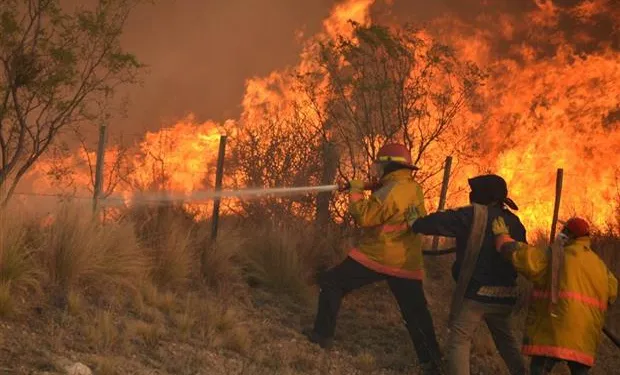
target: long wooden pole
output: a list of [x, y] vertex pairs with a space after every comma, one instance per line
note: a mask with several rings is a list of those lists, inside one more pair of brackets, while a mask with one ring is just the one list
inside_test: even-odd
[[[443, 178], [442, 183], [439, 202], [438, 206], [437, 211], [440, 211], [444, 209], [446, 200], [451, 168], [452, 161], [452, 157], [448, 156], [445, 161]], [[438, 247], [439, 237], [434, 236], [432, 242], [432, 251], [436, 251]]]
[[551, 281], [550, 294], [551, 302], [550, 307], [552, 316], [555, 316], [557, 303], [559, 298], [559, 292], [560, 274], [562, 271], [564, 260], [564, 250], [555, 241], [555, 236], [561, 199], [563, 180], [563, 169], [557, 169], [556, 180], [556, 186], [554, 207], [551, 230], [549, 243], [551, 248]]
[[[551, 228], [550, 239], [550, 245], [554, 242], [555, 238], [555, 234], [557, 230], [557, 225], [559, 214], [559, 209], [561, 200], [561, 196], [563, 184], [563, 168], [558, 168], [556, 176], [556, 189], [554, 206], [553, 219]], [[603, 332], [617, 348], [620, 348], [620, 337], [617, 336], [607, 328], [608, 327], [603, 326]], [[558, 280], [552, 276], [552, 284], [557, 284]], [[552, 259], [552, 267], [557, 263], [558, 259]], [[552, 272], [552, 274], [557, 273], [557, 269], [556, 272]]]
[[556, 180], [555, 198], [553, 216], [551, 228], [550, 239], [549, 243], [551, 244], [555, 240], [555, 236], [557, 228], [557, 224], [559, 212], [563, 183], [563, 168], [557, 169]]
[[98, 203], [101, 195], [103, 183], [103, 174], [104, 164], [106, 137], [106, 132], [107, 128], [105, 124], [102, 124], [99, 129], [99, 136], [97, 154], [96, 160], [95, 177], [93, 193], [93, 213], [96, 213], [98, 208]]
[[[216, 175], [215, 188], [216, 192], [221, 191], [223, 175], [225, 154], [227, 136], [223, 134], [220, 138], [218, 157], [217, 164]], [[212, 240], [216, 240], [218, 228], [219, 221], [220, 201], [220, 197], [214, 200], [212, 220], [212, 232], [211, 236]]]

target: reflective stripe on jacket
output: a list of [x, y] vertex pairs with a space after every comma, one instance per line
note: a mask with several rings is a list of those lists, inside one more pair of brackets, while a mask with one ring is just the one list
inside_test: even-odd
[[417, 212], [418, 217], [426, 215], [421, 187], [413, 178], [409, 170], [401, 169], [384, 176], [381, 181], [381, 188], [374, 192], [365, 200], [362, 191], [351, 191], [349, 210], [358, 225], [364, 229], [357, 247], [350, 252], [349, 256], [365, 266], [378, 272], [398, 277], [421, 280], [423, 276], [422, 245], [422, 236], [411, 232], [409, 228], [415, 217], [412, 213]]
[[578, 362], [591, 367], [594, 363], [596, 352], [600, 342], [607, 306], [616, 300], [618, 289], [618, 281], [601, 260], [590, 247], [590, 237], [582, 237], [568, 243], [565, 247], [564, 265], [560, 272], [559, 297], [557, 306], [550, 307], [550, 254], [546, 251], [520, 243], [517, 250], [510, 255], [512, 261], [518, 271], [534, 283], [526, 324], [526, 331], [522, 350], [524, 354], [534, 356], [545, 356]]

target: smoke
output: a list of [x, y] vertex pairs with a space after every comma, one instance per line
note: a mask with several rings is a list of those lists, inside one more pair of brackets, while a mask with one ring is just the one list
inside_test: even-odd
[[418, 1], [396, 0], [388, 0], [375, 7], [375, 14], [373, 18], [381, 22], [424, 24], [432, 30], [439, 31], [445, 26], [455, 27], [466, 36], [474, 34], [484, 34], [492, 43], [492, 55], [499, 58], [508, 57], [516, 58], [514, 51], [515, 47], [526, 43], [536, 48], [539, 58], [546, 58], [554, 55], [563, 44], [567, 43], [574, 48], [577, 53], [591, 53], [608, 48], [615, 50], [620, 50], [620, 3], [613, 0], [472, 0], [444, 0], [431, 3]]
[[145, 4], [136, 9], [130, 18], [123, 39], [124, 48], [134, 53], [149, 66], [142, 86], [133, 87], [121, 94], [129, 96], [128, 117], [118, 122], [116, 128], [138, 136], [146, 130], [156, 130], [164, 123], [170, 123], [192, 112], [199, 123], [208, 120], [220, 121], [238, 117], [246, 79], [256, 76], [263, 76], [272, 71], [297, 62], [301, 46], [297, 39], [301, 33], [313, 34], [320, 29], [322, 21], [329, 13], [334, 0], [292, 1], [287, 0], [251, 1], [225, 1], [159, 0], [154, 5]]
[[[124, 46], [149, 66], [142, 85], [124, 90], [118, 94], [128, 99], [126, 118], [118, 112], [112, 125], [112, 133], [122, 132], [137, 139], [148, 130], [155, 130], [193, 113], [198, 122], [213, 120], [218, 122], [239, 117], [246, 80], [297, 63], [302, 46], [300, 38], [317, 33], [337, 0], [290, 1], [286, 0], [207, 1], [177, 0], [159, 0], [152, 4], [146, 3], [137, 8], [129, 20], [123, 39]], [[560, 41], [568, 41], [580, 52], [588, 53], [605, 48], [619, 49], [619, 7], [614, 0], [440, 0], [432, 2], [417, 0], [377, 0], [372, 9], [375, 22], [412, 23], [431, 28], [440, 36], [443, 29], [456, 29], [466, 35], [482, 35], [490, 40], [487, 58], [511, 57], [516, 60], [521, 58], [514, 48], [525, 42], [534, 47], [538, 58], [554, 55]], [[78, 0], [64, 0], [70, 4]]]

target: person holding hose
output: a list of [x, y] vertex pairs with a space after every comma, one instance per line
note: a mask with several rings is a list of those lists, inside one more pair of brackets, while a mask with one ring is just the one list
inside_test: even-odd
[[496, 236], [496, 249], [516, 267], [517, 271], [533, 283], [533, 289], [526, 322], [526, 330], [521, 351], [532, 358], [530, 365], [530, 374], [535, 375], [548, 374], [557, 362], [566, 361], [573, 375], [587, 374], [595, 361], [595, 355], [600, 342], [607, 309], [617, 299], [618, 281], [591, 247], [589, 224], [581, 218], [574, 217], [565, 222], [562, 230], [558, 235], [550, 249], [539, 249], [513, 239], [503, 219], [499, 217], [492, 224], [493, 231]]
[[507, 229], [513, 237], [525, 242], [526, 231], [519, 218], [507, 208], [518, 210], [517, 206], [508, 196], [506, 181], [498, 175], [491, 174], [474, 177], [468, 180], [471, 191], [469, 195], [471, 205], [455, 209], [432, 213], [415, 221], [411, 228], [413, 233], [456, 238], [456, 260], [452, 267], [452, 275], [457, 284], [450, 304], [449, 332], [446, 347], [447, 366], [449, 375], [470, 375], [470, 356], [472, 336], [480, 323], [484, 321], [488, 327], [498, 350], [512, 375], [521, 375], [526, 373], [525, 361], [519, 350], [519, 342], [512, 330], [512, 311], [518, 295], [516, 280], [518, 276], [513, 265], [498, 254], [495, 248], [495, 238], [490, 226], [494, 219], [500, 217], [507, 223]]
[[318, 309], [313, 328], [304, 330], [304, 334], [313, 342], [324, 348], [330, 348], [333, 344], [337, 316], [343, 296], [365, 285], [386, 280], [398, 304], [423, 372], [428, 375], [441, 374], [441, 355], [423, 288], [422, 238], [407, 229], [418, 216], [426, 215], [421, 187], [412, 177], [411, 172], [418, 169], [412, 162], [410, 151], [403, 144], [387, 144], [380, 149], [373, 165], [373, 175], [379, 178], [379, 185], [366, 200], [364, 195], [365, 185], [362, 181], [354, 180], [342, 187], [350, 192], [349, 212], [359, 226], [363, 227], [363, 233], [357, 247], [351, 250], [343, 262], [319, 276], [320, 293], [318, 300]]

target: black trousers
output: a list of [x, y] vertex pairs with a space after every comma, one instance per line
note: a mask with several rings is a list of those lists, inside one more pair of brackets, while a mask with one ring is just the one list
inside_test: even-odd
[[[530, 375], [544, 375], [549, 373], [557, 363], [562, 362], [563, 360], [554, 358], [539, 356], [533, 356], [531, 360], [530, 367]], [[577, 362], [570, 361], [566, 361], [572, 375], [587, 375], [590, 369], [590, 367]]]
[[317, 316], [315, 320], [314, 331], [324, 338], [333, 338], [335, 330], [337, 316], [343, 297], [352, 291], [366, 285], [380, 281], [386, 280], [399, 306], [403, 318], [412, 341], [420, 363], [432, 363], [439, 364], [441, 360], [441, 355], [434, 330], [432, 318], [428, 309], [422, 285], [422, 281], [395, 277], [376, 272], [362, 265], [351, 258], [347, 258], [342, 263], [327, 271], [319, 279], [320, 291]]

